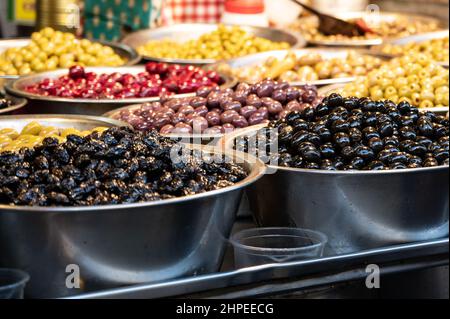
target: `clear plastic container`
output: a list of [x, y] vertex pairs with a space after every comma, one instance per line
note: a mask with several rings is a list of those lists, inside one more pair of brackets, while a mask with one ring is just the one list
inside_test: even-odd
[[229, 25], [244, 25], [264, 27], [269, 27], [269, 21], [265, 11], [264, 0], [226, 0], [224, 4], [224, 13], [222, 14], [221, 23]]
[[231, 241], [234, 248], [235, 262], [236, 268], [242, 268], [273, 263], [289, 262], [317, 258], [323, 255], [324, 248], [328, 240], [326, 235], [316, 231], [297, 228], [255, 228], [241, 231], [232, 236]]
[[20, 270], [10, 269], [0, 269], [0, 299], [22, 299], [24, 294], [24, 289], [26, 284], [30, 278], [28, 274]]

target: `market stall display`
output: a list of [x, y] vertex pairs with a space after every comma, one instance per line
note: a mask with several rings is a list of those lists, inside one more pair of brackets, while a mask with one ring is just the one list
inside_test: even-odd
[[192, 66], [185, 66], [150, 63], [145, 67], [141, 66], [114, 68], [86, 67], [73, 66], [69, 71], [65, 69], [26, 76], [11, 82], [5, 87], [6, 91], [13, 95], [28, 98], [30, 102], [29, 106], [35, 113], [52, 114], [67, 114], [100, 115], [126, 105], [158, 101], [163, 97], [182, 97], [195, 96], [195, 92], [204, 85], [214, 87], [220, 85], [223, 89], [233, 87], [236, 82], [228, 76], [222, 76], [213, 71], [205, 71]]
[[[63, 33], [50, 28], [46, 28], [38, 32], [33, 33], [30, 40], [5, 40], [10, 42], [4, 44], [5, 50], [0, 53], [0, 76], [9, 75], [24, 75], [41, 72], [54, 70], [60, 68], [67, 68], [74, 65], [91, 66], [109, 66], [113, 67], [125, 65], [129, 62], [138, 63], [138, 58], [135, 54], [127, 48], [119, 47], [115, 49], [109, 45], [104, 45], [98, 42], [92, 42], [86, 39], [77, 39], [72, 33]], [[129, 57], [123, 57], [125, 52]], [[132, 61], [127, 61], [127, 58], [132, 58]], [[16, 41], [19, 46], [14, 46]]]
[[305, 83], [318, 85], [331, 84], [337, 82], [332, 79], [344, 79], [364, 75], [368, 72], [381, 66], [383, 60], [377, 56], [369, 55], [350, 50], [305, 49], [299, 50], [270, 52], [232, 60], [213, 66], [217, 71], [224, 74], [230, 74], [242, 82], [253, 83], [269, 78], [276, 80], [287, 81], [291, 83]]
[[313, 86], [305, 86], [301, 88], [291, 87], [287, 82], [276, 82], [269, 79], [252, 85], [240, 83], [235, 90], [226, 89], [221, 91], [208, 89], [197, 91], [197, 97], [181, 99], [171, 99], [163, 103], [155, 102], [151, 104], [117, 110], [107, 114], [106, 116], [128, 122], [136, 129], [146, 131], [152, 129], [157, 129], [163, 134], [216, 134], [220, 135], [234, 130], [267, 122], [272, 119], [278, 119], [282, 118], [291, 111], [314, 107], [320, 102], [320, 98], [317, 94], [317, 88]]
[[323, 88], [321, 92], [328, 93], [335, 92], [343, 94], [345, 96], [369, 97], [375, 100], [381, 100], [385, 99], [393, 101], [395, 103], [405, 101], [417, 107], [424, 109], [434, 109], [438, 111], [448, 110], [449, 102], [449, 70], [442, 67], [436, 64], [425, 54], [418, 53], [397, 58], [351, 83], [337, 87]]
[[133, 33], [125, 37], [122, 42], [138, 50], [143, 57], [148, 60], [163, 62], [201, 65], [214, 63], [220, 60], [266, 51], [293, 48], [306, 45], [301, 38], [286, 31], [270, 28], [243, 26], [229, 26], [210, 24], [181, 24], [152, 30], [144, 30]]
[[434, 31], [442, 29], [442, 23], [436, 19], [424, 16], [410, 15], [384, 12], [372, 14], [369, 12], [346, 12], [336, 14], [337, 17], [349, 21], [363, 21], [370, 31], [363, 36], [348, 37], [343, 35], [332, 35], [328, 36], [320, 33], [318, 30], [318, 20], [316, 16], [309, 16], [300, 19], [290, 26], [291, 30], [302, 34], [309, 43], [316, 45], [345, 46], [353, 45], [356, 46], [365, 46], [378, 45], [382, 43], [384, 39], [404, 37], [410, 35]]

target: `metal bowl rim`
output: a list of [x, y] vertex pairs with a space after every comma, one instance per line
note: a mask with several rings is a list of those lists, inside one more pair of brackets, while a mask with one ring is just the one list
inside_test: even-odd
[[[170, 205], [194, 201], [236, 191], [245, 188], [260, 179], [265, 174], [267, 167], [258, 159], [251, 158], [256, 161], [252, 166], [252, 170], [250, 171], [245, 179], [231, 186], [225, 187], [220, 189], [198, 194], [178, 197], [177, 198], [146, 202], [129, 204], [105, 205], [82, 206], [64, 207], [66, 206], [53, 207], [25, 206], [0, 205], [0, 211], [10, 212], [12, 211], [22, 213], [34, 213], [38, 212], [47, 213], [71, 213], [75, 212], [84, 213], [90, 213], [94, 214], [98, 212], [125, 210], [139, 208], [148, 208], [156, 206]], [[202, 146], [194, 146], [195, 149], [199, 149], [204, 151], [221, 155], [230, 155], [219, 150], [215, 149], [202, 148]], [[242, 160], [244, 159], [240, 153], [236, 152], [235, 154], [231, 154], [233, 158], [238, 157]], [[244, 160], [244, 163], [249, 163], [249, 160]]]
[[[220, 62], [227, 61], [227, 59], [222, 60], [210, 59], [189, 59], [167, 58], [159, 58], [153, 57], [146, 55], [141, 55], [142, 58], [147, 60], [167, 63], [171, 63], [201, 65], [206, 65], [215, 64]], [[238, 25], [239, 27], [246, 28], [252, 28], [258, 30], [270, 30], [279, 32], [290, 36], [297, 41], [291, 46], [291, 50], [292, 49], [302, 48], [302, 43], [307, 43], [307, 41], [300, 35], [290, 30], [285, 30], [281, 28], [273, 27], [262, 27], [246, 25]], [[170, 30], [174, 26], [163, 26], [157, 28], [151, 29], [149, 28], [140, 30], [132, 33], [123, 38], [120, 43], [127, 43], [128, 38], [132, 36], [140, 33], [153, 32], [164, 30]], [[202, 26], [217, 26], [222, 25], [217, 23], [184, 23], [180, 24], [177, 24], [176, 27], [180, 27], [184, 26], [186, 27], [193, 26], [197, 27]], [[222, 24], [227, 27], [231, 27], [236, 26], [229, 24]]]
[[[27, 80], [32, 80], [39, 77], [53, 77], [55, 78], [61, 76], [58, 74], [69, 69], [59, 69], [55, 70], [24, 76], [11, 81], [4, 86], [7, 92], [15, 96], [26, 98], [32, 100], [63, 103], [74, 104], [115, 104], [119, 105], [128, 104], [137, 104], [142, 103], [157, 102], [162, 99], [158, 96], [154, 97], [140, 98], [118, 99], [96, 99], [74, 98], [66, 98], [34, 94], [27, 92], [23, 89], [15, 87], [17, 84]], [[99, 73], [106, 69], [117, 70], [117, 72], [125, 71], [125, 69], [141, 70], [145, 70], [145, 66], [133, 65], [135, 66], [107, 67], [85, 67], [86, 70]], [[226, 81], [220, 88], [225, 89], [233, 87], [238, 83], [237, 79], [231, 76], [218, 73]], [[195, 96], [195, 93], [187, 93], [185, 94], [179, 94], [171, 96], [171, 98], [186, 98]], [[39, 83], [36, 81], [32, 83]]]
[[25, 120], [36, 121], [48, 119], [75, 120], [80, 120], [85, 119], [95, 121], [108, 123], [115, 126], [120, 127], [124, 127], [133, 128], [129, 123], [115, 119], [99, 116], [86, 115], [66, 114], [22, 114], [20, 115], [0, 115], [0, 122], [5, 119], [5, 120], [9, 119], [14, 120]]
[[[18, 103], [8, 107], [9, 108], [1, 109], [0, 110], [0, 117], [3, 114], [15, 111], [20, 109], [24, 107], [28, 104], [28, 100], [26, 98], [13, 96], [12, 98], [18, 101]], [[8, 98], [8, 96], [5, 97]]]
[[26, 272], [20, 269], [8, 268], [0, 268], [0, 272], [3, 271], [14, 273], [19, 275], [23, 278], [19, 281], [5, 286], [1, 286], [0, 288], [0, 292], [3, 291], [9, 290], [9, 289], [22, 286], [26, 284], [30, 279], [31, 278], [29, 274]]

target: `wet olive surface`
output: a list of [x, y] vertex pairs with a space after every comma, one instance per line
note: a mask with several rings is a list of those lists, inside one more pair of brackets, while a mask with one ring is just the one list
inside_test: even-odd
[[[315, 108], [307, 108], [302, 111], [291, 112], [283, 119], [271, 121], [267, 128], [257, 132], [257, 141], [262, 141], [263, 145], [249, 141], [248, 137], [235, 141], [235, 148], [243, 151], [261, 155], [260, 149], [265, 150], [264, 159], [285, 167], [331, 170], [381, 170], [432, 167], [449, 164], [449, 119], [431, 112], [423, 112], [406, 102], [402, 102], [398, 105], [390, 101], [375, 102], [367, 98], [344, 98], [336, 93], [327, 97]], [[271, 129], [275, 129], [275, 136], [271, 133]]]
[[18, 152], [0, 152], [0, 204], [39, 206], [85, 206], [145, 202], [154, 201], [196, 194], [214, 190], [233, 185], [247, 177], [246, 171], [241, 167], [233, 163], [212, 161], [210, 153], [195, 157], [192, 152], [178, 153], [181, 157], [176, 161], [171, 160], [176, 142], [167, 138], [162, 137], [154, 131], [146, 133], [137, 133], [125, 128], [113, 128], [100, 133], [96, 132], [85, 137], [69, 135], [65, 143], [59, 144], [57, 138], [45, 138], [42, 146], [30, 149], [23, 149]]

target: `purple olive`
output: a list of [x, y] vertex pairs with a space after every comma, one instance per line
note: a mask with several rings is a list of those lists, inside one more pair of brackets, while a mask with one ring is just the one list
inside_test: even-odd
[[263, 81], [260, 86], [257, 90], [257, 95], [261, 98], [266, 97], [270, 97], [274, 91], [274, 87], [275, 85], [273, 81], [271, 81], [265, 80], [267, 81]]
[[163, 115], [159, 117], [157, 115], [154, 119], [154, 125], [157, 129], [161, 129], [164, 126], [168, 124], [171, 124], [172, 120], [171, 117], [170, 117], [166, 115]]
[[281, 103], [277, 101], [273, 101], [268, 107], [267, 105], [268, 112], [273, 115], [278, 113], [282, 111], [283, 109], [283, 107]]
[[164, 126], [160, 129], [160, 133], [163, 134], [171, 134], [174, 128], [175, 127], [171, 124], [168, 124]]
[[302, 101], [306, 103], [311, 103], [316, 99], [317, 95], [316, 91], [311, 89], [307, 89], [302, 95]]
[[205, 134], [213, 134], [211, 135], [218, 134], [222, 134], [223, 132], [223, 128], [218, 126], [214, 126], [216, 127], [210, 127], [204, 130], [206, 131], [202, 132]]
[[181, 123], [186, 121], [186, 115], [182, 113], [179, 113], [179, 112], [175, 114], [172, 119], [172, 123], [176, 125], [176, 124]]
[[204, 131], [204, 130], [208, 128], [208, 122], [205, 118], [200, 116], [195, 116], [197, 117], [193, 117], [192, 121], [192, 125], [194, 133], [200, 133]]
[[235, 111], [233, 110], [229, 110], [222, 113], [220, 117], [221, 121], [223, 124], [227, 123], [231, 123], [235, 117], [240, 115]]
[[235, 110], [233, 111], [239, 112], [241, 110], [242, 106], [240, 102], [236, 101], [230, 101], [224, 105], [224, 110], [226, 111], [231, 110]]
[[247, 119], [254, 113], [257, 111], [257, 108], [253, 106], [249, 105], [248, 106], [244, 106], [239, 113]]
[[302, 110], [301, 106], [299, 102], [295, 100], [291, 101], [286, 105], [286, 110], [290, 112], [296, 111], [300, 111]]
[[220, 102], [219, 93], [217, 92], [211, 92], [208, 96], [207, 100], [207, 104], [208, 108], [217, 108], [220, 106]]
[[257, 111], [253, 114], [252, 114], [248, 120], [248, 123], [250, 126], [259, 124], [265, 119], [263, 114], [261, 112]]
[[192, 130], [193, 131], [191, 126], [185, 123], [178, 123], [177, 125], [176, 123], [174, 130], [173, 128], [172, 133], [183, 134], [192, 134]]
[[207, 98], [209, 94], [210, 94], [212, 90], [211, 87], [206, 86], [202, 86], [204, 87], [201, 87], [197, 90], [196, 95], [203, 98]]
[[225, 106], [229, 103], [230, 103], [234, 102], [232, 97], [230, 96], [225, 96], [220, 99], [220, 107], [225, 110]]
[[285, 90], [286, 96], [286, 100], [289, 101], [295, 100], [299, 99], [300, 95], [300, 93], [298, 89], [294, 87], [290, 87]]
[[190, 100], [190, 104], [193, 108], [197, 108], [202, 106], [206, 106], [207, 102], [207, 100], [205, 98], [201, 97], [194, 97], [196, 98], [192, 98], [191, 102]]
[[272, 94], [272, 99], [281, 103], [285, 103], [287, 98], [287, 95], [285, 91], [280, 89], [279, 90], [275, 90]]
[[188, 115], [194, 113], [194, 108], [192, 106], [188, 105], [184, 105], [179, 108], [178, 112], [184, 114], [184, 115]]
[[209, 111], [207, 107], [205, 106], [201, 106], [196, 108], [195, 109], [193, 114], [199, 116], [205, 117], [206, 115]]
[[235, 128], [232, 124], [228, 123], [226, 123], [222, 126], [223, 128], [223, 132], [226, 133], [230, 133], [234, 131], [235, 129]]
[[215, 126], [221, 124], [221, 121], [220, 114], [216, 112], [210, 111], [205, 116], [206, 119], [210, 126]]
[[233, 118], [232, 124], [237, 128], [241, 128], [246, 127], [248, 126], [248, 122], [246, 118], [244, 116], [240, 115]]
[[165, 103], [165, 106], [170, 108], [175, 111], [178, 111], [179, 109], [183, 104], [180, 99], [172, 99]]
[[262, 105], [262, 103], [260, 99], [257, 95], [253, 94], [251, 94], [247, 97], [246, 104], [248, 106], [253, 106], [257, 108], [261, 107]]

